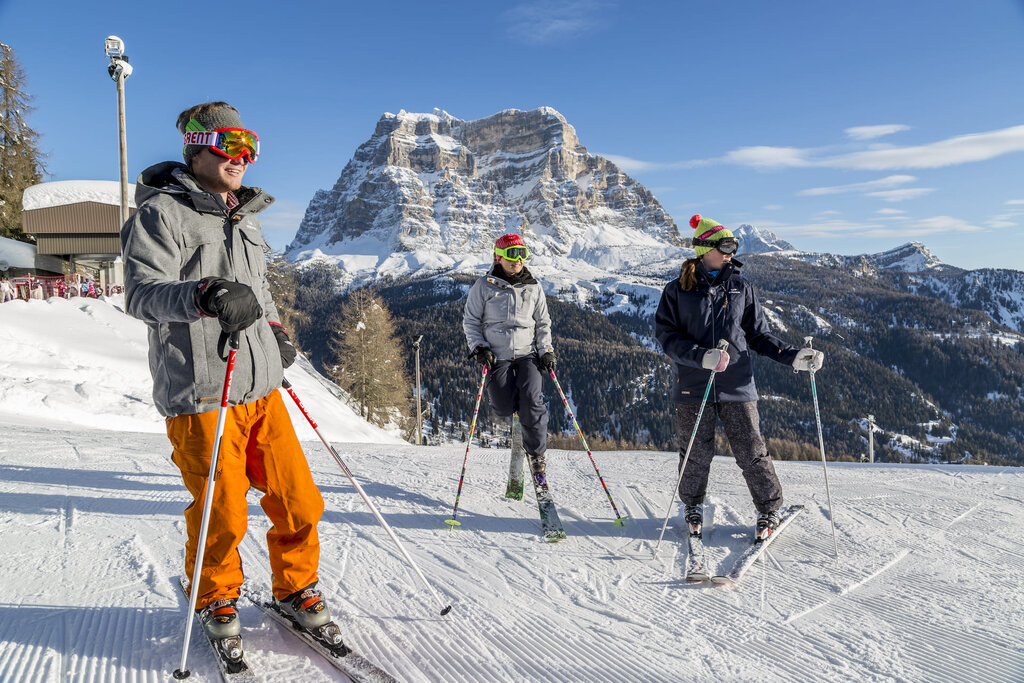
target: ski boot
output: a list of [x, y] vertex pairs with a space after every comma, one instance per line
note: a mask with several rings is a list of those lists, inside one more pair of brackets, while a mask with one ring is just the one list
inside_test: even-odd
[[205, 633], [227, 665], [229, 672], [233, 672], [242, 666], [243, 651], [240, 633], [241, 628], [237, 610], [235, 606], [236, 599], [219, 599], [197, 611], [200, 623]]
[[781, 521], [780, 513], [776, 510], [758, 514], [755, 532], [755, 542], [758, 543], [763, 541], [770, 537], [778, 527]]
[[689, 534], [698, 538], [702, 538], [702, 504], [695, 505], [686, 505], [684, 511], [684, 518], [688, 527]]
[[336, 656], [344, 656], [350, 651], [343, 642], [340, 629], [331, 619], [330, 611], [320, 591], [315, 589], [316, 581], [305, 588], [290, 595], [279, 601], [275, 599], [273, 607], [291, 621], [295, 628], [307, 632], [329, 649]]

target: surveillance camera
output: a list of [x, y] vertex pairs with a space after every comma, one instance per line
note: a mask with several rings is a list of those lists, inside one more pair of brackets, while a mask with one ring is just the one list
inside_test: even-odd
[[118, 37], [113, 35], [105, 38], [105, 51], [106, 55], [112, 58], [119, 58], [124, 52], [124, 41]]
[[126, 57], [113, 61], [108, 67], [108, 73], [115, 82], [119, 80], [123, 75], [124, 80], [130, 76], [133, 70]]

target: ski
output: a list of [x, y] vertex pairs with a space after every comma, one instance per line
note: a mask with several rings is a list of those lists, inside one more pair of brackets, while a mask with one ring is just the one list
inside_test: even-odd
[[[712, 576], [710, 569], [707, 563], [706, 552], [703, 540], [703, 527], [708, 525], [701, 524], [701, 529], [695, 533], [684, 519], [684, 527], [687, 532], [688, 546], [685, 579], [688, 583], [700, 583], [711, 580]], [[714, 506], [708, 506], [708, 513], [713, 516], [714, 512]]]
[[[242, 649], [241, 638], [230, 638], [218, 639], [210, 638], [197, 617], [194, 622], [203, 637], [209, 644], [214, 654], [223, 683], [256, 683], [258, 679], [245, 659], [244, 653], [238, 658], [229, 657], [228, 650], [235, 647]], [[187, 600], [190, 597], [190, 582], [188, 576], [180, 575], [178, 583]]]
[[354, 652], [346, 645], [330, 647], [278, 609], [269, 589], [247, 582], [242, 589], [243, 596], [276, 621], [288, 627], [290, 632], [320, 654], [326, 660], [356, 683], [395, 683], [396, 679], [367, 659]]
[[737, 558], [728, 573], [711, 577], [712, 582], [719, 585], [732, 586], [738, 583], [744, 574], [750, 569], [771, 543], [775, 541], [795, 517], [804, 510], [804, 505], [791, 505], [781, 514], [781, 522], [771, 535], [762, 541], [755, 541]]
[[[568, 538], [559, 519], [558, 513], [548, 487], [545, 473], [541, 472], [532, 476], [542, 527], [543, 539], [547, 542], [557, 542]], [[532, 461], [537, 456], [530, 456]], [[531, 462], [531, 470], [535, 470]]]
[[513, 414], [511, 422], [511, 456], [508, 481], [505, 494], [506, 499], [522, 500], [524, 492], [524, 463], [526, 455], [523, 445], [521, 428], [517, 414]]

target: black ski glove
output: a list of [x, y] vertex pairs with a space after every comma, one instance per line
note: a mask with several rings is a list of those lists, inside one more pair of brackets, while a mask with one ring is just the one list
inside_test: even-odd
[[497, 359], [494, 353], [486, 346], [482, 345], [478, 345], [469, 355], [468, 357], [474, 360], [478, 363], [485, 366], [489, 369], [496, 363]]
[[544, 372], [549, 374], [555, 370], [556, 364], [556, 360], [552, 351], [547, 351], [539, 358], [539, 366]]
[[249, 286], [219, 278], [208, 277], [201, 280], [194, 294], [194, 301], [200, 312], [208, 316], [218, 318], [223, 331], [230, 334], [244, 329], [251, 325], [263, 315], [262, 308], [254, 292]]
[[275, 335], [279, 349], [282, 366], [285, 369], [289, 367], [294, 363], [297, 352], [287, 333], [281, 325], [272, 323], [271, 327]]

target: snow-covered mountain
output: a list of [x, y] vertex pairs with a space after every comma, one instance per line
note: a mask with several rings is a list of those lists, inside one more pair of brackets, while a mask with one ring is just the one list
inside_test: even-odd
[[566, 119], [554, 109], [544, 107], [529, 111], [507, 110], [479, 120], [462, 121], [439, 109], [430, 114], [384, 114], [371, 138], [360, 146], [332, 189], [317, 191], [286, 254], [297, 263], [323, 258], [340, 265], [339, 279], [344, 286], [388, 276], [450, 272], [481, 273], [490, 264], [493, 241], [504, 232], [520, 232], [533, 253], [530, 269], [543, 280], [550, 294], [560, 290], [585, 301], [593, 291], [604, 291], [614, 282], [621, 282], [625, 291], [632, 285], [660, 286], [662, 275], [688, 253], [671, 217], [648, 190], [609, 161], [587, 151]]
[[739, 255], [755, 253], [770, 253], [782, 251], [794, 251], [794, 247], [788, 242], [780, 238], [773, 232], [747, 224], [741, 224], [738, 228], [730, 231], [739, 239]]
[[923, 243], [914, 241], [880, 253], [849, 256], [823, 253], [800, 253], [799, 257], [812, 264], [826, 267], [837, 268], [864, 274], [883, 270], [913, 273], [953, 273], [964, 272], [960, 269], [946, 264], [939, 260]]

